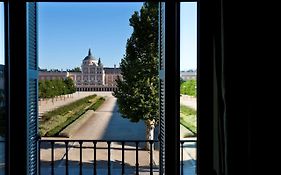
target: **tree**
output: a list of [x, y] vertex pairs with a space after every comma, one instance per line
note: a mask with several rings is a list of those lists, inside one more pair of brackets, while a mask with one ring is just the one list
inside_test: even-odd
[[183, 94], [192, 96], [196, 96], [196, 80], [192, 80], [194, 79], [190, 80], [189, 80], [181, 84], [180, 93]]
[[[131, 36], [127, 41], [126, 49], [126, 53], [120, 63], [120, 67], [122, 74], [122, 80], [117, 78], [117, 90], [112, 94], [117, 98], [117, 102], [119, 106], [120, 113], [122, 114], [122, 117], [130, 119], [130, 121], [135, 122], [144, 121], [146, 125], [146, 140], [152, 140], [155, 126], [159, 120], [159, 109], [158, 85], [159, 81], [158, 72], [158, 3], [146, 2], [142, 7], [140, 13], [135, 12], [130, 19], [130, 24], [133, 28], [133, 32]], [[148, 145], [145, 146], [148, 150]]]
[[46, 95], [46, 91], [47, 91], [46, 89], [46, 85], [44, 80], [40, 80], [39, 83], [39, 98], [44, 98], [48, 97]]
[[180, 84], [184, 83], [185, 82], [183, 78], [181, 76], [180, 78]]
[[67, 89], [67, 94], [71, 94], [75, 92], [76, 92], [76, 90], [74, 82], [71, 78], [67, 77], [64, 81], [65, 85]]
[[76, 67], [74, 68], [66, 71], [71, 72], [81, 72], [81, 68], [80, 67]]

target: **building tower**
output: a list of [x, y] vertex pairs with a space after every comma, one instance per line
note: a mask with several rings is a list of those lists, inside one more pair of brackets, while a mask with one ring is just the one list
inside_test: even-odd
[[88, 54], [88, 56], [87, 56], [83, 59], [81, 68], [82, 72], [83, 85], [104, 85], [104, 74], [103, 65], [100, 60], [101, 59], [97, 60], [93, 55], [92, 56], [91, 49], [89, 49]]

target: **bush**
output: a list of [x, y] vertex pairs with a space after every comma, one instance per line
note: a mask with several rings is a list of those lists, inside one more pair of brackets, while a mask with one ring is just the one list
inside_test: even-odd
[[105, 98], [101, 97], [96, 101], [97, 102], [93, 104], [90, 108], [92, 110], [96, 111], [96, 110], [105, 100]]
[[39, 98], [51, 98], [62, 95], [71, 94], [77, 91], [76, 90], [73, 80], [71, 78], [67, 78], [64, 80], [59, 79], [49, 80], [40, 80], [39, 83]]
[[182, 83], [180, 87], [180, 93], [183, 94], [192, 96], [196, 96], [197, 92], [196, 94], [196, 80], [189, 80], [187, 81]]
[[58, 108], [52, 111], [50, 111], [46, 113], [42, 116], [42, 120], [44, 121], [48, 120], [52, 117], [58, 115], [65, 115], [74, 109], [82, 105], [82, 104], [89, 103], [87, 102], [91, 99], [94, 99], [97, 95], [95, 94], [90, 96], [89, 96], [78, 100], [74, 102], [64, 106]]
[[55, 136], [69, 125], [72, 123], [82, 115], [88, 110], [91, 109], [95, 109], [95, 110], [106, 100], [103, 98], [96, 99], [96, 95], [92, 95], [87, 97], [86, 97], [77, 101], [62, 107], [58, 108], [53, 111], [48, 112], [42, 116], [42, 121], [40, 121], [39, 130], [40, 128], [40, 135], [43, 136]]
[[89, 107], [84, 109], [83, 111], [83, 109], [74, 114], [73, 116], [69, 118], [64, 122], [60, 125], [57, 126], [46, 133], [45, 136], [54, 136], [58, 134], [69, 125], [73, 123], [75, 121], [85, 113], [89, 110], [93, 110], [95, 111], [105, 100], [105, 98], [101, 97], [99, 99], [94, 102], [89, 100], [88, 101], [87, 103], [95, 103], [93, 104]]

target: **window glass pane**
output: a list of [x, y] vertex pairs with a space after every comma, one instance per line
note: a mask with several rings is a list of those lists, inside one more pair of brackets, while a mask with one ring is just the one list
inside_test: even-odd
[[0, 175], [4, 175], [5, 173], [5, 126], [5, 102], [4, 79], [4, 70], [5, 66], [4, 59], [4, 3], [2, 2], [0, 2]]
[[197, 117], [196, 113], [197, 105], [196, 91], [197, 75], [197, 2], [185, 2], [181, 3], [180, 26], [180, 77], [181, 81], [180, 90], [180, 137], [183, 142], [181, 142], [181, 157], [183, 160], [183, 165], [181, 165], [181, 170], [183, 170], [183, 174], [190, 175], [195, 175], [196, 163], [196, 142], [185, 142], [187, 140], [196, 140], [197, 130]]

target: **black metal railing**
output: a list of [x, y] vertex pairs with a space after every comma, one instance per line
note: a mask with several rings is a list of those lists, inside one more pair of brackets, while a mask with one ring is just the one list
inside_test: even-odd
[[[45, 149], [50, 150], [50, 160], [48, 163], [47, 168], [49, 165], [50, 173], [46, 174], [56, 175], [54, 174], [59, 175], [63, 174], [68, 175], [70, 174], [69, 155], [69, 148], [78, 148], [79, 150], [78, 174], [81, 175], [87, 175], [90, 173], [83, 173], [83, 148], [90, 148], [88, 146], [83, 147], [83, 144], [91, 144], [93, 149], [92, 166], [92, 174], [96, 175], [98, 174], [97, 161], [97, 149], [102, 149], [107, 150], [107, 174], [109, 175], [114, 174], [111, 169], [111, 163], [112, 159], [111, 154], [111, 150], [114, 148], [110, 145], [113, 143], [119, 143], [121, 146], [121, 160], [120, 164], [121, 166], [119, 174], [127, 174], [125, 167], [125, 150], [126, 152], [125, 144], [129, 144], [133, 147], [133, 151], [135, 151], [135, 159], [134, 174], [139, 175], [140, 172], [139, 159], [140, 144], [145, 145], [143, 144], [149, 145], [148, 149], [149, 153], [149, 163], [147, 169], [151, 175], [156, 172], [159, 172], [159, 168], [158, 165], [155, 165], [153, 159], [154, 161], [153, 153], [155, 149], [158, 149], [158, 141], [154, 140], [76, 140], [70, 139], [65, 140], [61, 139], [62, 140], [56, 139], [58, 140], [39, 140], [39, 149]], [[55, 169], [55, 154], [56, 144], [59, 144], [60, 149], [66, 149], [63, 152], [63, 158], [65, 162], [63, 167], [66, 170], [58, 172]], [[189, 142], [196, 143], [196, 140], [180, 140], [181, 152], [181, 175], [185, 174], [184, 173], [184, 163], [183, 159], [184, 151], [184, 143]], [[41, 175], [41, 155], [39, 150], [39, 175]], [[99, 143], [105, 143], [108, 145], [103, 145], [103, 147], [98, 148], [97, 145]], [[70, 146], [71, 142], [72, 146]]]

